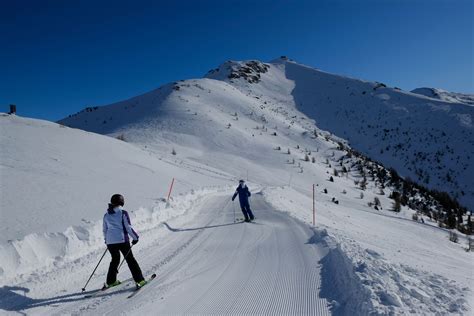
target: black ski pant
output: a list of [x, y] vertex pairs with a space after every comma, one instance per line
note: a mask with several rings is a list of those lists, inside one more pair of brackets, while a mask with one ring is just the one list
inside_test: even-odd
[[246, 220], [253, 220], [254, 218], [254, 216], [250, 208], [250, 206], [248, 202], [240, 202], [241, 209], [244, 216]]
[[112, 257], [109, 267], [107, 278], [107, 284], [113, 284], [116, 280], [118, 271], [117, 270], [120, 263], [120, 251], [125, 257], [126, 255], [125, 259], [134, 279], [137, 283], [144, 280], [141, 270], [136, 260], [133, 255], [129, 242], [126, 242], [117, 244], [112, 244], [106, 245]]

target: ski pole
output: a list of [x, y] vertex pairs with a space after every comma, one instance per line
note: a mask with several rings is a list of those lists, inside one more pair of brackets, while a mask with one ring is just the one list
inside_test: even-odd
[[234, 222], [235, 223], [236, 222], [235, 215], [235, 208], [234, 201], [232, 201], [233, 203], [232, 202], [233, 208]]
[[95, 272], [99, 265], [106, 253], [108, 249], [106, 248], [102, 256], [96, 266], [89, 278], [85, 285], [82, 289], [82, 293], [83, 292], [85, 291], [88, 284]]
[[132, 244], [130, 248], [122, 260], [120, 264], [117, 269], [117, 273], [118, 273], [120, 268], [126, 259], [126, 258], [131, 252], [132, 248], [134, 245]]

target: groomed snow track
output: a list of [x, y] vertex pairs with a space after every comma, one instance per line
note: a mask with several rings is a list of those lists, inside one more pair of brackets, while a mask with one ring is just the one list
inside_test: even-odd
[[[93, 298], [72, 300], [55, 300], [54, 303], [35, 306], [18, 306], [9, 310], [30, 314], [69, 315], [115, 315], [119, 314], [136, 315], [281, 315], [330, 315], [328, 301], [320, 296], [320, 267], [318, 263], [328, 250], [310, 240], [314, 234], [311, 228], [285, 214], [271, 209], [259, 194], [254, 194], [252, 201], [252, 207], [257, 218], [253, 223], [234, 223], [233, 207], [238, 218], [242, 217], [238, 202], [231, 203], [228, 196], [210, 196], [198, 207], [199, 211], [192, 221], [178, 218], [162, 225], [160, 240], [156, 240], [156, 233], [152, 230], [143, 233], [141, 238], [155, 241], [139, 243], [135, 248], [135, 255], [146, 274], [157, 273], [157, 278], [132, 299], [126, 299], [132, 289], [131, 283], [105, 295]], [[129, 277], [129, 271], [125, 266], [120, 275], [123, 280]], [[105, 278], [104, 267], [96, 278]]]

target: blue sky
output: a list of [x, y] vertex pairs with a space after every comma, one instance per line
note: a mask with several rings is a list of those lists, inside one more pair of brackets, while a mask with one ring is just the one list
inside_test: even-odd
[[285, 55], [301, 63], [334, 73], [367, 80], [379, 81], [408, 90], [423, 86], [436, 87], [456, 92], [474, 93], [473, 35], [473, 0], [438, 0], [256, 1], [98, 1], [12, 1], [0, 0], [0, 111], [6, 112], [10, 103], [17, 104], [19, 115], [53, 120], [57, 120], [88, 106], [105, 105], [149, 91], [165, 83], [177, 80], [202, 77], [207, 71], [230, 59], [236, 60], [255, 59], [266, 61]]

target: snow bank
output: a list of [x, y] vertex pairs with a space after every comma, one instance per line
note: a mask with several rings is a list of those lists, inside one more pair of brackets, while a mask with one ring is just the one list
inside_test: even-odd
[[[318, 200], [316, 217], [317, 227], [313, 229], [315, 233], [310, 243], [323, 243], [328, 249], [327, 255], [318, 263], [322, 265], [322, 282], [321, 295], [332, 302], [332, 312], [337, 315], [382, 314], [431, 314], [435, 315], [454, 314], [466, 314], [471, 311], [472, 297], [471, 289], [462, 283], [455, 281], [456, 273], [444, 269], [449, 263], [445, 249], [439, 245], [440, 250], [425, 260], [434, 260], [437, 268], [430, 271], [419, 268], [424, 262], [417, 259], [411, 260], [412, 253], [426, 251], [417, 240], [408, 240], [413, 238], [410, 233], [412, 222], [399, 218], [390, 219], [405, 226], [405, 233], [398, 232], [396, 242], [401, 246], [396, 248], [390, 243], [379, 240], [374, 241], [379, 247], [377, 252], [368, 239], [372, 238], [370, 232], [382, 216], [365, 212], [364, 221], [356, 221], [363, 214], [356, 215], [357, 209], [352, 206], [346, 214], [343, 206], [335, 212], [331, 209]], [[290, 187], [282, 187], [270, 188], [266, 187], [262, 192], [265, 199], [277, 209], [308, 223], [312, 222], [311, 201], [309, 197]], [[428, 235], [419, 236], [420, 240], [436, 240], [443, 231], [432, 229]], [[462, 270], [468, 284], [470, 270], [460, 265], [456, 268]], [[383, 229], [388, 233], [391, 223], [387, 222]], [[462, 249], [456, 249], [452, 252], [459, 251], [458, 256], [466, 255]], [[400, 260], [393, 260], [397, 255]]]
[[322, 267], [321, 271], [322, 275], [321, 278], [322, 282], [321, 287], [321, 297], [326, 298], [332, 305], [331, 312], [336, 315], [356, 315], [369, 314], [374, 308], [370, 296], [370, 290], [363, 286], [360, 278], [357, 274], [351, 261], [336, 242], [334, 238], [330, 237], [325, 229], [322, 230], [314, 229], [314, 236], [311, 238], [310, 243], [319, 243], [324, 245], [329, 251], [320, 262]]
[[[0, 245], [0, 286], [14, 282], [16, 283], [36, 273], [42, 273], [64, 265], [103, 248], [104, 244], [102, 230], [102, 221], [83, 221], [82, 226], [71, 226], [61, 233], [38, 233], [30, 234], [19, 240], [11, 240]], [[182, 215], [189, 211], [196, 204], [207, 195], [218, 192], [224, 192], [231, 189], [227, 186], [203, 188], [180, 194], [168, 202], [163, 199], [158, 201], [150, 208], [143, 207], [129, 212], [133, 226], [140, 233], [157, 227], [163, 222]]]
[[341, 242], [341, 248], [347, 257], [351, 258], [352, 270], [366, 290], [370, 291], [370, 299], [376, 312], [382, 314], [424, 314], [429, 313], [435, 315], [456, 314], [465, 315], [470, 309], [466, 296], [469, 292], [469, 288], [462, 288], [455, 282], [440, 275], [402, 264], [394, 264], [386, 260], [382, 255], [375, 251], [361, 247], [354, 241]]

